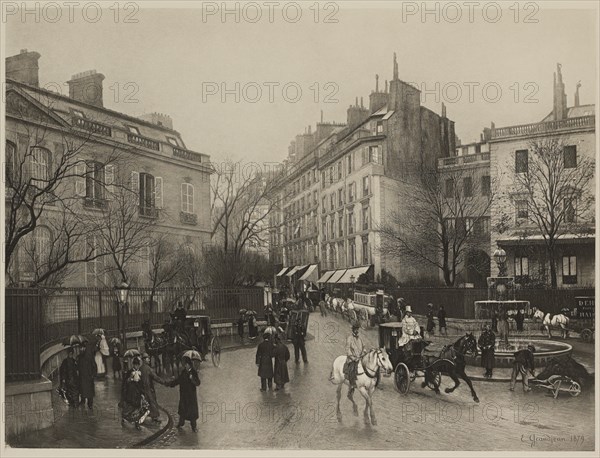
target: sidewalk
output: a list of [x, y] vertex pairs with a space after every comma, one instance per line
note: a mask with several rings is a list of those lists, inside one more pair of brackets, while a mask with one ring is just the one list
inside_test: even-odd
[[96, 380], [95, 387], [94, 409], [90, 411], [85, 405], [78, 408], [69, 408], [63, 400], [56, 394], [55, 387], [53, 391], [53, 401], [55, 422], [53, 426], [18, 438], [9, 443], [10, 447], [31, 448], [133, 448], [151, 441], [158, 436], [170, 426], [172, 419], [162, 410], [161, 415], [162, 422], [159, 426], [152, 424], [148, 418], [139, 431], [129, 423], [121, 426], [121, 419], [118, 403], [120, 399], [121, 379], [112, 379], [112, 372], [106, 380]]

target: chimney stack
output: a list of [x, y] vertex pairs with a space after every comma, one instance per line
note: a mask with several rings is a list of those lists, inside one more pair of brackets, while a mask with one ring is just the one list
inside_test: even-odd
[[579, 91], [580, 86], [581, 88], [581, 81], [578, 81], [577, 86], [576, 84], [576, 89], [574, 101], [574, 106], [576, 107], [580, 106]]
[[444, 103], [442, 101], [441, 110], [441, 116], [445, 118], [446, 116], [447, 118], [446, 113], [446, 107]]
[[376, 93], [379, 92], [379, 88], [378, 83], [379, 85], [379, 75], [377, 74], [375, 75], [376, 79], [376, 86], [375, 91]]
[[561, 69], [561, 64], [557, 62], [557, 71], [554, 75], [554, 88], [553, 111], [553, 117], [555, 121], [561, 120], [567, 118], [567, 103], [564, 82], [563, 84]]
[[103, 107], [103, 86], [102, 82], [105, 78], [104, 74], [97, 73], [96, 70], [90, 70], [72, 76], [71, 80], [66, 83], [69, 85], [69, 97], [75, 100], [99, 107]]
[[33, 86], [39, 87], [39, 70], [38, 61], [41, 56], [38, 52], [30, 52], [26, 49], [22, 49], [18, 55], [7, 57], [5, 62], [6, 64], [6, 79], [10, 79]]

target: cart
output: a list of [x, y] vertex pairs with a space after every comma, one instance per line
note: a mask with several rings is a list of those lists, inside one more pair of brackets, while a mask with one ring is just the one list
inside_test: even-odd
[[569, 323], [569, 331], [573, 331], [579, 333], [581, 338], [584, 342], [592, 342], [595, 338], [595, 297], [575, 297], [576, 305], [572, 313], [572, 317]]
[[288, 320], [286, 330], [286, 336], [287, 340], [293, 340], [295, 336], [295, 326], [299, 321], [302, 325], [305, 334], [306, 336], [308, 326], [309, 314], [309, 310], [293, 310], [289, 312]]
[[433, 390], [438, 389], [440, 385], [442, 368], [449, 364], [454, 365], [452, 361], [445, 359], [437, 359], [431, 362], [429, 357], [423, 355], [423, 351], [429, 343], [423, 340], [411, 341], [407, 344], [421, 349], [413, 353], [411, 357], [407, 358], [403, 349], [398, 347], [398, 339], [402, 334], [402, 324], [398, 322], [388, 322], [379, 325], [379, 346], [386, 349], [394, 368], [394, 383], [397, 390], [402, 394], [407, 394], [410, 388], [410, 384], [417, 378], [424, 378], [423, 386], [426, 386]]
[[533, 386], [544, 388], [552, 392], [555, 399], [558, 398], [559, 392], [564, 392], [569, 393], [572, 397], [578, 396], [581, 392], [581, 387], [579, 383], [567, 376], [561, 375], [551, 375], [547, 380], [532, 379], [528, 382]]
[[212, 362], [215, 367], [220, 366], [221, 348], [221, 343], [219, 337], [212, 334], [210, 317], [206, 315], [187, 315], [183, 328], [184, 333], [192, 347], [196, 347], [202, 355], [206, 355], [210, 352]]

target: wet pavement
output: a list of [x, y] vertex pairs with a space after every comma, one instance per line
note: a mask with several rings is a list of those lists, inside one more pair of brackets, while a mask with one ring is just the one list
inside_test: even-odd
[[[594, 393], [588, 390], [577, 397], [562, 396], [555, 400], [546, 390], [538, 389], [525, 394], [519, 386], [515, 392], [508, 391], [508, 383], [473, 382], [481, 403], [474, 403], [464, 382], [454, 393], [437, 395], [432, 391], [421, 387], [418, 379], [412, 383], [408, 395], [403, 395], [396, 391], [392, 378], [384, 378], [374, 395], [374, 408], [379, 426], [364, 425], [363, 418], [364, 401], [358, 392], [354, 395], [359, 408], [359, 416], [354, 416], [344, 388], [341, 403], [343, 419], [338, 423], [335, 413], [335, 388], [328, 380], [332, 361], [344, 352], [344, 341], [349, 332], [349, 323], [334, 315], [323, 318], [317, 313], [311, 313], [308, 332], [314, 337], [306, 343], [309, 363], [294, 364], [293, 347], [289, 344], [292, 359], [288, 365], [291, 381], [282, 392], [259, 392], [260, 382], [254, 362], [255, 348], [243, 348], [222, 353], [221, 367], [215, 368], [209, 363], [203, 364], [200, 373], [202, 383], [199, 389], [199, 433], [193, 433], [188, 423], [182, 431], [173, 428], [151, 446], [157, 448], [239, 449], [349, 449], [430, 450], [594, 450]], [[177, 418], [178, 389], [159, 387], [157, 391], [159, 403]], [[575, 359], [593, 363], [594, 345], [571, 341]], [[376, 328], [362, 332], [366, 345], [376, 347], [378, 339]], [[434, 337], [436, 347], [456, 340]], [[451, 386], [451, 380], [444, 376], [441, 388]]]

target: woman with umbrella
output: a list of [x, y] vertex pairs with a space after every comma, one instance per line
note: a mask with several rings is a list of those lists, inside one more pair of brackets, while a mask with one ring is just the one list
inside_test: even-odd
[[149, 413], [149, 407], [144, 394], [141, 381], [141, 361], [139, 357], [134, 357], [132, 365], [132, 369], [128, 371], [123, 381], [121, 401], [119, 404], [122, 410], [122, 425], [126, 421], [133, 423], [138, 431], [141, 427], [140, 424], [144, 422]]
[[183, 365], [182, 369], [178, 376], [167, 382], [166, 386], [173, 387], [179, 385], [180, 397], [178, 409], [179, 420], [176, 428], [182, 428], [186, 420], [190, 422], [193, 431], [197, 432], [196, 420], [198, 419], [198, 408], [196, 388], [201, 383], [197, 372], [192, 365], [192, 359], [202, 361], [201, 355], [193, 349], [184, 353], [181, 360]]
[[115, 337], [110, 339], [109, 343], [112, 348], [112, 362], [113, 378], [117, 378], [117, 373], [119, 376], [119, 378], [122, 378], [122, 373], [121, 354], [120, 356], [121, 350], [121, 341]]
[[256, 316], [255, 318], [256, 313], [253, 311], [249, 310], [247, 313], [248, 317], [249, 338], [253, 340], [257, 337], [258, 333], [258, 329], [256, 323]]
[[104, 378], [107, 373], [107, 358], [110, 354], [108, 344], [105, 337], [103, 329], [97, 328], [92, 333], [97, 339], [97, 350], [95, 355], [95, 359], [96, 365], [98, 369], [97, 372], [98, 377]]
[[273, 349], [274, 365], [274, 381], [276, 385], [275, 391], [283, 390], [285, 383], [289, 382], [289, 375], [287, 366], [287, 362], [290, 358], [290, 354], [289, 350], [285, 344], [283, 344], [280, 338], [277, 334], [274, 334], [274, 345]]
[[74, 349], [72, 345], [67, 351], [67, 358], [65, 358], [61, 364], [59, 371], [60, 381], [60, 388], [65, 395], [66, 400], [68, 403], [69, 407], [77, 407], [79, 404], [79, 372], [77, 362], [74, 356]]

